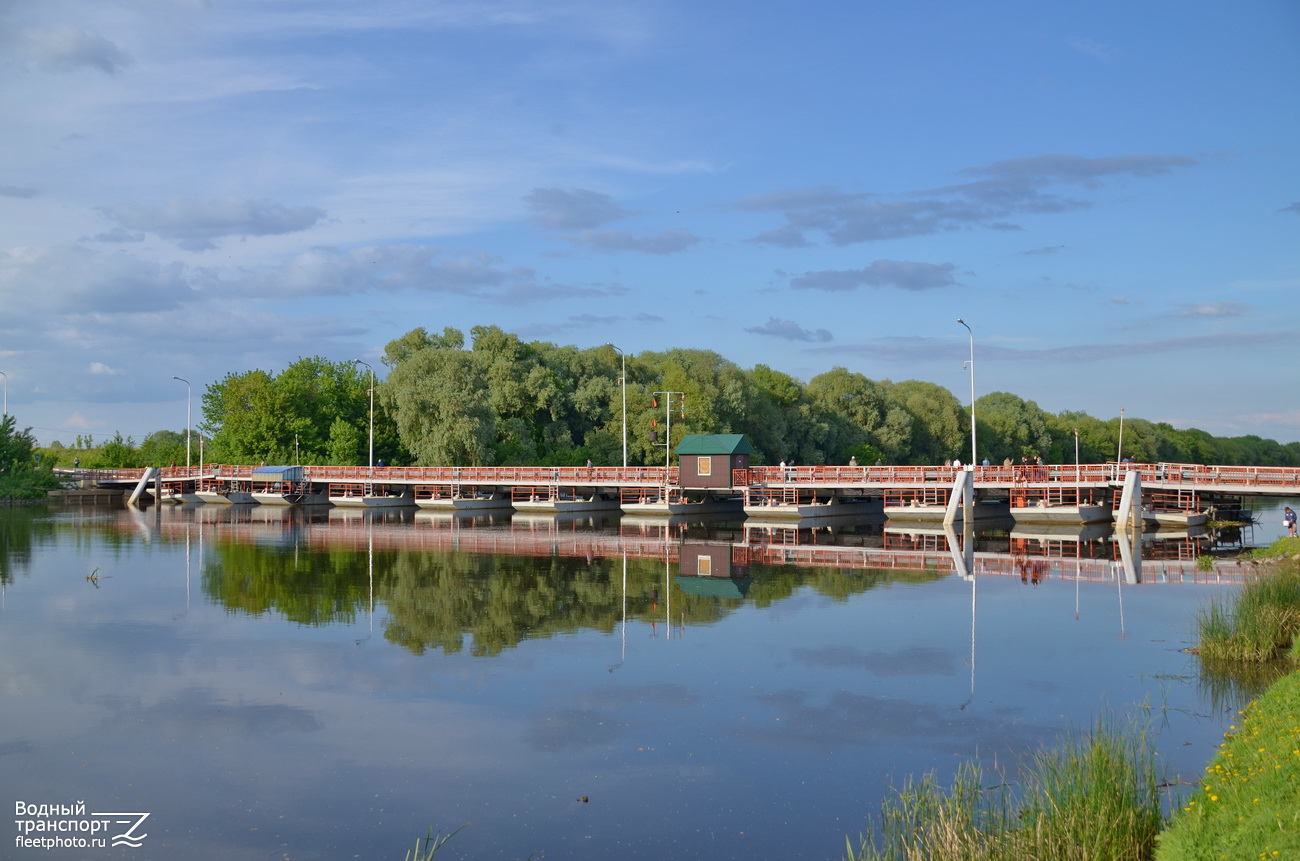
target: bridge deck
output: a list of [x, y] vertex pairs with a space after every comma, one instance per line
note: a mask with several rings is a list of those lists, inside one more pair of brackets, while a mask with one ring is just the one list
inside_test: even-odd
[[[1022, 487], [1072, 485], [1087, 488], [1120, 488], [1128, 471], [1139, 471], [1144, 490], [1192, 490], [1206, 494], [1300, 496], [1300, 467], [1252, 467], [1165, 463], [1145, 464], [1109, 463], [1105, 464], [973, 467], [975, 491], [1009, 491]], [[475, 485], [500, 487], [545, 486], [604, 489], [679, 486], [678, 469], [661, 467], [415, 467], [303, 466], [305, 479], [314, 486], [347, 481], [410, 487], [426, 484]], [[732, 471], [732, 489], [767, 487], [795, 487], [829, 491], [882, 492], [888, 489], [951, 486], [959, 469], [951, 466], [764, 466]], [[190, 468], [162, 467], [160, 478], [165, 483], [206, 480], [265, 481], [253, 475], [254, 466], [221, 464]], [[144, 469], [61, 471], [74, 477], [91, 480], [103, 486], [133, 484], [140, 480]]]

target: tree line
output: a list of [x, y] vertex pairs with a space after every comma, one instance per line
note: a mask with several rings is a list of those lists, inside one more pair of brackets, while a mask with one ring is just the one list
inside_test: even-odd
[[[478, 326], [466, 335], [450, 326], [436, 335], [419, 326], [386, 345], [382, 361], [388, 373], [380, 380], [362, 363], [302, 357], [278, 374], [260, 370], [229, 373], [204, 391], [199, 429], [208, 463], [366, 464], [370, 457], [372, 424], [374, 459], [390, 465], [558, 465], [623, 463], [625, 387], [628, 465], [658, 465], [685, 434], [744, 433], [756, 450], [755, 465], [784, 461], [811, 465], [847, 463], [931, 464], [970, 456], [970, 410], [942, 385], [916, 380], [875, 380], [838, 366], [805, 382], [762, 364], [746, 370], [711, 350], [677, 349], [623, 356], [612, 346], [581, 348], [521, 339], [494, 326]], [[978, 455], [995, 463], [1038, 457], [1053, 463], [1105, 462], [1120, 456], [1120, 419], [1099, 419], [1077, 410], [1051, 414], [1012, 393], [996, 391], [976, 399]], [[1139, 461], [1266, 465], [1300, 465], [1300, 442], [1283, 444], [1256, 436], [1222, 437], [1133, 417], [1123, 420], [1122, 456]], [[103, 447], [119, 467], [184, 461], [184, 435], [161, 430], [138, 448], [118, 436]]]

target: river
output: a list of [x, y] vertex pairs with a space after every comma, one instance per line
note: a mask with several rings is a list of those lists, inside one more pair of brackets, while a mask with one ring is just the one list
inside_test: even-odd
[[[980, 538], [974, 579], [955, 575], [933, 535], [895, 535], [866, 523], [779, 537], [735, 525], [568, 521], [543, 518], [457, 519], [436, 515], [189, 506], [146, 510], [37, 508], [0, 511], [0, 655], [0, 796], [22, 814], [1, 855], [8, 858], [95, 858], [123, 850], [95, 847], [42, 849], [20, 838], [114, 837], [129, 829], [135, 859], [400, 859], [426, 831], [456, 832], [438, 859], [834, 859], [894, 785], [929, 770], [943, 779], [967, 756], [1013, 771], [1028, 752], [1107, 715], [1146, 726], [1171, 779], [1195, 780], [1253, 688], [1203, 675], [1191, 647], [1196, 608], [1239, 587], [1214, 573], [1173, 577], [1150, 542], [1140, 583], [1127, 582], [1117, 562], [1096, 578], [1071, 577], [1059, 559], [1044, 558], [1031, 577], [992, 575], [1007, 536]], [[907, 541], [930, 551], [920, 569], [843, 566], [836, 557], [783, 565], [773, 543], [884, 548]], [[1243, 543], [1265, 543], [1281, 529], [1272, 507]], [[1109, 537], [1073, 552], [1106, 556]], [[696, 577], [707, 555], [713, 577]]]

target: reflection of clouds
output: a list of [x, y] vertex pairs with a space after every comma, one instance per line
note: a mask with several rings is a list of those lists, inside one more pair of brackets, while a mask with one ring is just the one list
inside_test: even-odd
[[775, 747], [808, 749], [823, 754], [835, 753], [849, 746], [869, 746], [885, 740], [904, 740], [909, 744], [940, 749], [946, 752], [966, 752], [967, 739], [980, 739], [981, 751], [1034, 748], [1056, 737], [1058, 731], [1052, 728], [1010, 724], [1008, 714], [991, 719], [968, 713], [958, 713], [954, 705], [938, 705], [894, 698], [877, 697], [840, 691], [833, 693], [824, 705], [811, 704], [808, 692], [784, 691], [759, 697], [758, 701], [782, 713], [780, 720], [769, 727], [743, 727], [734, 733], [738, 739]]
[[198, 735], [207, 742], [218, 740], [244, 742], [250, 739], [286, 733], [304, 733], [319, 730], [324, 726], [309, 709], [289, 705], [234, 702], [217, 697], [211, 690], [183, 690], [153, 705], [125, 707], [112, 715], [112, 722], [121, 726], [136, 726], [161, 739], [182, 739]]
[[621, 733], [626, 726], [622, 721], [618, 721], [610, 711], [590, 709], [558, 709], [540, 713], [534, 716], [534, 724], [526, 733], [526, 737], [533, 749], [548, 750], [599, 745], [609, 743]]
[[699, 704], [701, 697], [685, 686], [671, 683], [603, 687], [578, 693], [565, 701], [572, 704], [562, 708], [543, 709], [531, 715], [532, 725], [525, 733], [526, 742], [535, 750], [544, 751], [595, 746], [607, 743], [641, 724], [630, 717], [647, 708], [690, 708]]
[[865, 651], [852, 647], [828, 647], [813, 649], [794, 649], [792, 655], [796, 660], [814, 667], [827, 668], [863, 669], [878, 677], [891, 677], [925, 675], [953, 676], [955, 672], [954, 656], [949, 652], [926, 646], [917, 646], [889, 651]]
[[10, 755], [26, 753], [32, 750], [32, 744], [25, 740], [18, 740], [0, 743], [0, 757]]
[[658, 707], [688, 707], [699, 703], [699, 696], [683, 685], [670, 683], [659, 683], [601, 688], [592, 690], [582, 696], [583, 705], [591, 707], [614, 707], [637, 706], [652, 704]]

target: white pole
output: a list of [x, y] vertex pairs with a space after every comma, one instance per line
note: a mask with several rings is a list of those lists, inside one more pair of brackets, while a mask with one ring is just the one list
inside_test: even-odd
[[1120, 408], [1120, 415], [1119, 432], [1117, 454], [1117, 462], [1122, 462], [1122, 441], [1124, 417], [1124, 408]]
[[968, 364], [970, 369], [971, 411], [971, 469], [974, 470], [977, 463], [975, 388], [974, 369], [974, 349], [973, 332], [968, 324], [963, 319], [958, 318], [957, 322], [967, 328], [970, 338], [970, 359]]
[[373, 479], [374, 455], [374, 397], [375, 375], [373, 368], [367, 363], [362, 360], [354, 360], [354, 363], [358, 363], [364, 365], [369, 369], [371, 378], [370, 385], [370, 396], [369, 437], [369, 474]]
[[187, 387], [187, 415], [186, 438], [186, 466], [188, 471], [191, 465], [191, 443], [190, 439], [191, 435], [191, 386], [189, 381], [174, 375], [173, 379], [184, 382]]
[[3, 415], [7, 417], [7, 376], [4, 372], [0, 372], [0, 376], [4, 376], [4, 408]]
[[622, 358], [622, 434], [623, 466], [625, 469], [628, 465], [627, 417], [627, 405], [626, 401], [627, 391], [626, 366], [626, 355], [623, 350], [611, 343], [609, 344]]

